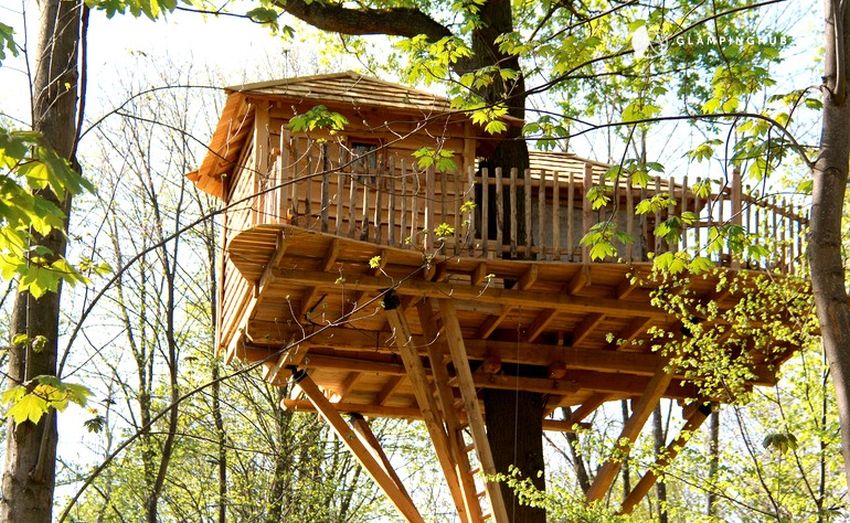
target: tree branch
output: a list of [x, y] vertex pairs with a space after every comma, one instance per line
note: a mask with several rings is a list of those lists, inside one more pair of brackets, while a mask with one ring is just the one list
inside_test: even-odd
[[412, 8], [364, 9], [351, 9], [335, 3], [315, 2], [308, 2], [304, 0], [274, 0], [273, 4], [299, 19], [321, 30], [351, 35], [359, 35], [382, 34], [395, 36], [412, 37], [423, 34], [431, 41], [435, 42], [445, 37], [452, 36], [451, 31], [418, 9]]

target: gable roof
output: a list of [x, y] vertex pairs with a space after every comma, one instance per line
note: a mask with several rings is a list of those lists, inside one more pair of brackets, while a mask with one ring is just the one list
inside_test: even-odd
[[258, 96], [301, 98], [329, 102], [337, 102], [356, 106], [360, 105], [377, 106], [428, 113], [452, 111], [448, 98], [370, 77], [351, 71], [338, 73], [291, 78], [232, 86], [225, 89], [229, 93], [235, 92]]
[[223, 197], [222, 175], [230, 172], [237, 162], [245, 141], [250, 134], [254, 116], [252, 104], [248, 103], [248, 98], [289, 98], [341, 104], [352, 107], [382, 107], [424, 116], [454, 112], [447, 98], [404, 86], [384, 81], [350, 71], [338, 73], [307, 76], [230, 86], [225, 88], [228, 97], [205, 156], [199, 168], [185, 175], [202, 190], [214, 196]]

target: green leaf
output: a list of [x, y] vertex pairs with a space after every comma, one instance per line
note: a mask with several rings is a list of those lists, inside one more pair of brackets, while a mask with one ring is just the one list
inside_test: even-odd
[[37, 424], [41, 418], [48, 410], [48, 404], [46, 400], [34, 394], [30, 393], [25, 395], [15, 402], [5, 415], [12, 418], [16, 425], [28, 420], [35, 424]]

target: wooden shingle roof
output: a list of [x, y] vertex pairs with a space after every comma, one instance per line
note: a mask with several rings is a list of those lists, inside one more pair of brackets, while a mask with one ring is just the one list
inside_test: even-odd
[[232, 86], [225, 89], [229, 92], [236, 92], [257, 96], [281, 97], [307, 99], [326, 102], [335, 102], [356, 106], [360, 105], [377, 106], [425, 113], [446, 112], [451, 110], [448, 99], [426, 92], [359, 74], [352, 71], [337, 73], [302, 77]]

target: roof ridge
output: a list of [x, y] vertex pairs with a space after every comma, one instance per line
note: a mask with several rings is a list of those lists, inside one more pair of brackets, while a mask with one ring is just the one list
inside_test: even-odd
[[348, 69], [340, 72], [301, 76], [234, 85], [225, 87], [225, 90], [231, 92], [247, 92], [255, 90], [307, 83], [311, 81], [317, 81], [347, 78], [358, 82], [362, 80], [375, 83], [403, 91], [409, 93], [425, 97], [448, 104], [448, 98], [426, 91], [398, 83], [384, 80]]

